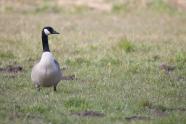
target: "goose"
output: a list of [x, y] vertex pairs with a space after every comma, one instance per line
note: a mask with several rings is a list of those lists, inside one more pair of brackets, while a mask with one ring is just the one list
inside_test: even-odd
[[40, 61], [33, 66], [31, 74], [31, 79], [35, 86], [38, 91], [39, 91], [41, 86], [44, 87], [53, 87], [53, 90], [56, 91], [56, 89], [57, 85], [62, 78], [62, 72], [61, 72], [59, 64], [55, 59], [50, 51], [48, 41], [48, 36], [51, 34], [60, 34], [51, 27], [49, 26], [42, 28], [42, 42], [43, 52]]

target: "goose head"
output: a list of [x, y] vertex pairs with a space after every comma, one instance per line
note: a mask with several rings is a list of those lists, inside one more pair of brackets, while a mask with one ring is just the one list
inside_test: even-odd
[[53, 27], [47, 26], [43, 28], [42, 31], [42, 42], [43, 48], [43, 52], [50, 52], [48, 41], [48, 35], [53, 34], [60, 34], [52, 28]]
[[47, 36], [51, 34], [60, 34], [51, 27], [49, 26], [46, 27], [44, 27], [42, 31], [42, 33], [46, 35]]

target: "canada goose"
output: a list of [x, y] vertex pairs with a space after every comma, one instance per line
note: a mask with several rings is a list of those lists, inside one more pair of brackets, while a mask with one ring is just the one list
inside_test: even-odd
[[60, 34], [53, 29], [54, 28], [47, 26], [49, 27], [44, 27], [42, 30], [42, 40], [43, 52], [40, 61], [33, 66], [31, 74], [31, 78], [37, 89], [38, 90], [40, 90], [40, 86], [46, 87], [50, 87], [53, 86], [54, 90], [55, 92], [56, 90], [57, 85], [62, 78], [62, 75], [59, 64], [58, 63], [54, 58], [51, 52], [50, 51], [48, 41], [48, 35], [53, 34]]

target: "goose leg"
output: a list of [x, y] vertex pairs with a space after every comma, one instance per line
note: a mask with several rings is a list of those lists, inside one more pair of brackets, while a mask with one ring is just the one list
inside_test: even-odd
[[38, 92], [39, 90], [40, 92], [40, 85], [36, 84], [35, 86]]
[[57, 85], [54, 85], [53, 89], [55, 90], [53, 91], [57, 91], [57, 87], [56, 89]]

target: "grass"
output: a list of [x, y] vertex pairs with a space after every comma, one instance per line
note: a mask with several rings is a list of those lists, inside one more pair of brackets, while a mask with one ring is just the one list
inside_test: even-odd
[[122, 3], [114, 5], [113, 4], [112, 10], [113, 12], [118, 13], [124, 12], [128, 11], [128, 9], [126, 5], [124, 4], [120, 4]]
[[[114, 12], [101, 12], [94, 10], [87, 11], [87, 8], [74, 8], [75, 12], [59, 6], [59, 11], [55, 12], [50, 6], [55, 6], [56, 4], [50, 4], [46, 3], [41, 5], [41, 9], [37, 11], [38, 6], [32, 6], [28, 8], [24, 4], [23, 8], [18, 9], [9, 5], [9, 9], [0, 12], [0, 27], [1, 31], [0, 36], [0, 67], [3, 68], [9, 65], [22, 65], [23, 71], [16, 73], [0, 72], [0, 123], [5, 124], [9, 124], [13, 123], [17, 124], [24, 123], [32, 124], [36, 123], [43, 124], [47, 123], [56, 124], [72, 124], [76, 123], [83, 124], [87, 123], [92, 124], [96, 123], [109, 124], [131, 123], [136, 124], [157, 124], [161, 123], [166, 124], [171, 124], [178, 123], [182, 124], [186, 123], [186, 113], [185, 109], [186, 97], [186, 72], [185, 67], [186, 58], [185, 54], [186, 40], [186, 26], [185, 22], [186, 16], [183, 14], [175, 14], [171, 15], [166, 11], [160, 12], [150, 6], [146, 8], [142, 8], [137, 11], [123, 12], [126, 14], [122, 14], [122, 8], [111, 11], [120, 11], [119, 14]], [[40, 58], [42, 50], [41, 46], [40, 29], [46, 25], [50, 25], [62, 34], [54, 36], [49, 36], [50, 49], [60, 64], [62, 68], [66, 68], [63, 74], [68, 75], [76, 74], [77, 80], [61, 81], [57, 88], [57, 92], [53, 92], [53, 88], [42, 88], [40, 92], [37, 92], [32, 83], [30, 77], [32, 67], [36, 60]], [[92, 111], [104, 113], [104, 117], [82, 116], [74, 115], [73, 112], [84, 112], [86, 111]], [[174, 65], [177, 67], [172, 71], [167, 73], [159, 67], [163, 63], [170, 65]], [[133, 116], [150, 117], [150, 120], [146, 119], [133, 119], [131, 122], [125, 119]]]
[[170, 15], [174, 14], [178, 14], [178, 10], [174, 7], [168, 4], [163, 0], [157, 0], [153, 2], [151, 6], [152, 8], [156, 10], [156, 11], [169, 13]]

